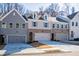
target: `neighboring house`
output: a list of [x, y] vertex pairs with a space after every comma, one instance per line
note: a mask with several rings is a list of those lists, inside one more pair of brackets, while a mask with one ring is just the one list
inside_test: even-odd
[[[35, 15], [34, 14], [31, 16], [30, 17], [32, 18], [28, 18], [28, 23], [29, 35], [29, 39], [30, 41], [37, 40], [35, 41], [46, 40], [68, 40], [68, 30], [69, 32], [68, 27], [68, 22], [65, 21], [59, 18], [48, 16], [46, 13], [41, 15], [35, 13]], [[35, 17], [34, 19], [33, 16], [35, 16]]]
[[76, 12], [70, 15], [68, 15], [69, 20], [70, 18], [69, 25], [69, 36], [70, 40], [74, 40], [74, 38], [79, 38], [79, 12]]
[[28, 30], [27, 31], [28, 27], [27, 19], [26, 19], [20, 14], [19, 13], [17, 10], [13, 9], [12, 10], [2, 17], [1, 16], [0, 23], [1, 21], [0, 26], [1, 24], [0, 29], [1, 34], [0, 32], [0, 34], [4, 36], [4, 42], [5, 44], [12, 43], [26, 43], [27, 42]]

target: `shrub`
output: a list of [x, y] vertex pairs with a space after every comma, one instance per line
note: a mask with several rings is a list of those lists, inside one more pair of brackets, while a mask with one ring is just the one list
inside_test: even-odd
[[79, 38], [74, 38], [75, 41], [79, 41]]

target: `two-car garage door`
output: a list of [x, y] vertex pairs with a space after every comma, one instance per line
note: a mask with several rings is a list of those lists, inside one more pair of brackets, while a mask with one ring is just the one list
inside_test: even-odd
[[43, 41], [50, 40], [50, 33], [35, 33], [35, 40], [39, 41]]
[[8, 43], [25, 43], [25, 36], [8, 36]]
[[67, 34], [61, 33], [57, 33], [56, 36], [56, 40], [67, 40], [67, 36], [68, 38]]

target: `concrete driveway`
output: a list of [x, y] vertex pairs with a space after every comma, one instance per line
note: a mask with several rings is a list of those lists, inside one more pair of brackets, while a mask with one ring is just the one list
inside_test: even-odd
[[68, 44], [59, 42], [47, 40], [40, 40], [39, 42], [46, 44], [50, 46], [54, 46], [61, 49], [61, 50], [68, 51], [79, 51], [79, 46], [77, 45]]
[[1, 51], [0, 49], [0, 54], [5, 55], [12, 55], [16, 54], [14, 55], [19, 54], [26, 54], [39, 53], [43, 53], [45, 52], [39, 49], [37, 49], [27, 44], [7, 44]]

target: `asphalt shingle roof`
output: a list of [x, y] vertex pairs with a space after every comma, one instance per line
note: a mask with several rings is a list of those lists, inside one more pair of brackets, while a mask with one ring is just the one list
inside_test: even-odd
[[61, 22], [65, 22], [68, 23], [68, 22], [64, 20], [64, 18], [62, 19], [63, 18], [57, 17], [56, 16], [56, 20]]
[[29, 20], [26, 18], [27, 17], [23, 15], [23, 18], [27, 21]]
[[70, 19], [73, 19], [74, 17], [78, 12], [74, 12], [76, 13], [71, 13], [73, 14], [66, 16]]

